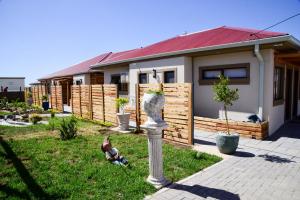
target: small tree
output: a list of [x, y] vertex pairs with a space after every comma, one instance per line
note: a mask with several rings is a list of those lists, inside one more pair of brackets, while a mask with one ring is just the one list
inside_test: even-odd
[[124, 114], [124, 110], [126, 103], [127, 105], [129, 101], [128, 98], [117, 98], [116, 100], [116, 104], [117, 108], [121, 109], [120, 110], [120, 113]]
[[230, 80], [222, 75], [219, 78], [219, 82], [215, 83], [213, 87], [214, 94], [214, 100], [217, 102], [219, 102], [223, 103], [223, 106], [225, 114], [226, 123], [227, 129], [227, 134], [230, 135], [228, 120], [227, 113], [227, 109], [228, 107], [233, 105], [233, 102], [239, 99], [238, 89], [230, 89], [228, 85], [229, 81]]

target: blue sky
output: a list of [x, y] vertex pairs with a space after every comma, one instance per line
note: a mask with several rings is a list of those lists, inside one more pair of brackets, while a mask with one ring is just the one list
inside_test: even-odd
[[[265, 28], [292, 15], [300, 12], [300, 0], [222, 0], [170, 0], [156, 1], [138, 0], [134, 1], [100, 0], [0, 0], [0, 76], [26, 76], [26, 85], [45, 75], [105, 52], [125, 50], [144, 46], [186, 32], [193, 32], [225, 25], [231, 26], [261, 29]], [[288, 32], [300, 40], [300, 16], [271, 29], [275, 31]]]

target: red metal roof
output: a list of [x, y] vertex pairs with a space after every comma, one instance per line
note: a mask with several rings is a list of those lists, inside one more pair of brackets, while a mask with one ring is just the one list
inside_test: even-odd
[[112, 53], [111, 52], [109, 53], [102, 54], [90, 59], [74, 65], [64, 69], [48, 75], [44, 77], [40, 78], [40, 80], [53, 78], [57, 77], [61, 77], [70, 76], [78, 74], [83, 74], [89, 72], [90, 68], [90, 66], [98, 63], [102, 61], [108, 56]]
[[250, 35], [259, 31], [259, 30], [232, 27], [222, 26], [217, 28], [184, 35], [180, 35], [145, 47], [129, 51], [114, 53], [110, 54], [106, 59], [99, 63], [107, 65], [110, 63], [117, 62], [124, 60], [142, 57], [146, 56], [179, 51], [197, 48], [213, 46], [252, 40], [261, 39], [278, 36], [287, 35], [287, 33], [273, 32], [267, 31], [263, 31], [254, 35]]
[[177, 36], [142, 48], [113, 53], [106, 53], [72, 66], [62, 70], [49, 75], [42, 78], [39, 80], [59, 77], [68, 76], [78, 74], [87, 73], [90, 69], [91, 66], [100, 63], [104, 65], [108, 65], [115, 62], [122, 62], [129, 59], [138, 59], [146, 56], [157, 55], [164, 53], [177, 52], [177, 51], [186, 50], [197, 48], [221, 45], [246, 41], [280, 36], [288, 34], [286, 33], [274, 32], [268, 31], [264, 31], [257, 33], [260, 30], [251, 29], [224, 26], [208, 30]]

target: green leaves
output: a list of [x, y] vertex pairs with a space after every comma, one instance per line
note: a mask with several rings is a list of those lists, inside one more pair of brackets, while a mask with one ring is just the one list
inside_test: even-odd
[[60, 138], [63, 140], [67, 140], [75, 138], [77, 135], [77, 122], [76, 118], [72, 116], [71, 118], [67, 119], [63, 119], [61, 123], [59, 128], [60, 134]]
[[230, 89], [228, 85], [230, 80], [222, 75], [220, 78], [219, 82], [214, 84], [213, 88], [214, 94], [215, 92], [214, 99], [215, 101], [220, 102], [224, 104], [224, 106], [232, 106], [234, 101], [238, 100], [239, 98], [238, 89]]

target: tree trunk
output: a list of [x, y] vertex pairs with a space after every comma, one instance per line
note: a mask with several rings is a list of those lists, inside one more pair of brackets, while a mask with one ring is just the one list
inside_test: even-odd
[[227, 133], [229, 135], [230, 135], [229, 126], [227, 114], [227, 108], [224, 104], [225, 117], [226, 121]]

